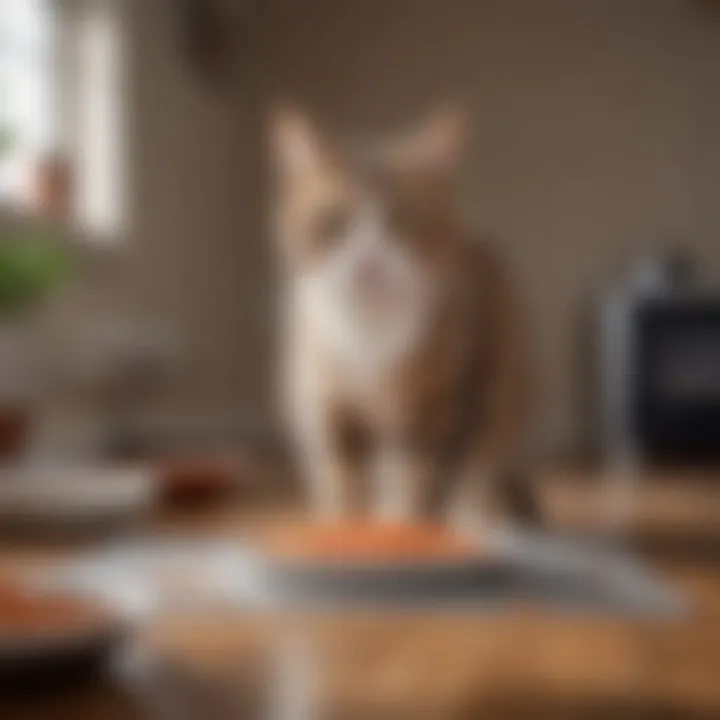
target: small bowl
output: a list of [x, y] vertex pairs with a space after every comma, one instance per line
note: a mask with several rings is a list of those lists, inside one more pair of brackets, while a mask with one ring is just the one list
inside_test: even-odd
[[0, 585], [0, 692], [5, 694], [60, 687], [72, 682], [85, 681], [99, 678], [108, 665], [111, 657], [126, 635], [127, 627], [119, 615], [100, 602], [87, 600], [71, 594], [39, 592], [19, 583]]
[[154, 503], [154, 490], [149, 474], [140, 468], [106, 468], [80, 467], [76, 468], [29, 467], [25, 468], [8, 468], [0, 472], [0, 533], [15, 538], [40, 535], [47, 537], [95, 534], [105, 535], [121, 531], [146, 515]]
[[32, 422], [32, 412], [28, 407], [21, 405], [0, 405], [0, 462], [7, 462], [15, 460], [20, 457], [25, 450]]
[[209, 504], [224, 499], [237, 488], [240, 472], [237, 461], [223, 457], [198, 455], [165, 459], [158, 464], [157, 474], [160, 496], [165, 503], [172, 505], [192, 506], [198, 504]]

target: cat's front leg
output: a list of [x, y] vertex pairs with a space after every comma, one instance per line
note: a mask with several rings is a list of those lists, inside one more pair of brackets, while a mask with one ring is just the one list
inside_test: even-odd
[[540, 505], [528, 468], [524, 464], [507, 460], [503, 463], [471, 462], [462, 467], [451, 501], [448, 506], [448, 516], [452, 524], [465, 530], [470, 531], [492, 524], [511, 521], [521, 523], [527, 526], [540, 526], [542, 522]]
[[433, 501], [434, 490], [437, 479], [437, 467], [431, 456], [396, 442], [386, 442], [380, 444], [376, 452], [373, 470], [375, 514], [382, 519], [400, 521], [422, 518], [436, 514], [438, 509]]
[[494, 471], [493, 466], [483, 462], [471, 461], [466, 463], [458, 470], [457, 479], [446, 507], [448, 521], [451, 525], [465, 532], [472, 533], [487, 524], [488, 518], [496, 516], [491, 488]]
[[362, 479], [358, 459], [345, 438], [345, 429], [337, 419], [327, 412], [308, 413], [303, 423], [298, 437], [303, 474], [313, 514], [325, 519], [334, 519], [359, 513], [362, 499]]

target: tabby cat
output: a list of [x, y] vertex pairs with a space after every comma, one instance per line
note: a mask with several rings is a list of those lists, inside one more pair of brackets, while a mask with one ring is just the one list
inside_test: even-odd
[[368, 513], [392, 519], [436, 515], [454, 507], [474, 508], [489, 478], [507, 474], [516, 458], [530, 408], [528, 357], [518, 300], [507, 271], [490, 242], [469, 232], [457, 207], [455, 187], [466, 127], [461, 113], [443, 109], [413, 130], [356, 151], [331, 141], [302, 114], [285, 108], [272, 116], [269, 136], [277, 183], [274, 216], [285, 288], [283, 395], [315, 510], [326, 517]]

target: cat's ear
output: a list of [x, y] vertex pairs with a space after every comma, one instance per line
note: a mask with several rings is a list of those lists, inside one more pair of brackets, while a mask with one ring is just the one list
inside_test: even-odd
[[278, 172], [282, 175], [289, 178], [299, 177], [318, 167], [324, 160], [326, 156], [323, 140], [311, 121], [299, 110], [288, 107], [278, 107], [271, 111], [269, 122], [269, 140], [271, 153]]
[[467, 121], [464, 113], [455, 106], [444, 106], [430, 115], [422, 124], [409, 133], [401, 140], [400, 147], [401, 153], [411, 161], [422, 166], [444, 172], [451, 172], [455, 170], [460, 162], [465, 142]]

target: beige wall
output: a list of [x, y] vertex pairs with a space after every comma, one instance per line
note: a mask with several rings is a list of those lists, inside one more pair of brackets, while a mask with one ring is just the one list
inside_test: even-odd
[[243, 309], [237, 305], [237, 267], [240, 263], [237, 216], [235, 140], [237, 135], [231, 101], [204, 88], [183, 64], [174, 31], [173, 3], [163, 0], [130, 2], [130, 73], [131, 223], [125, 281], [132, 289], [130, 294], [142, 309], [169, 319], [179, 333], [183, 356], [183, 380], [175, 390], [177, 405], [206, 411], [232, 408], [236, 381], [237, 347], [243, 328]]
[[[582, 335], [587, 308], [603, 283], [653, 239], [678, 236], [710, 270], [720, 269], [720, 6], [690, 0], [306, 0], [300, 2], [269, 0], [258, 10], [248, 31], [253, 40], [244, 59], [238, 109], [243, 118], [269, 98], [290, 97], [341, 130], [380, 128], [410, 119], [436, 101], [451, 98], [463, 102], [472, 116], [473, 142], [468, 151], [465, 185], [469, 209], [477, 224], [494, 231], [514, 265], [528, 301], [545, 392], [541, 427], [553, 444], [584, 442], [589, 425], [583, 397], [589, 365]], [[255, 242], [256, 216], [246, 220]], [[248, 158], [247, 173], [257, 172]]]
[[121, 241], [106, 247], [90, 247], [83, 282], [74, 288], [65, 313], [80, 327], [90, 318], [131, 318], [169, 329], [179, 348], [173, 368], [173, 382], [164, 396], [155, 403], [151, 413], [163, 421], [224, 418], [241, 413], [241, 397], [253, 394], [257, 371], [241, 372], [244, 345], [252, 340], [252, 304], [241, 303], [243, 275], [247, 270], [239, 214], [236, 108], [232, 91], [215, 92], [198, 81], [184, 61], [175, 31], [174, 3], [169, 0], [121, 0], [127, 31], [127, 116], [129, 163], [128, 233]]

